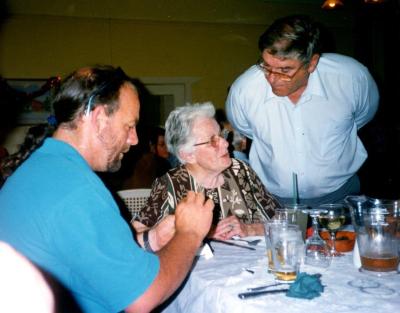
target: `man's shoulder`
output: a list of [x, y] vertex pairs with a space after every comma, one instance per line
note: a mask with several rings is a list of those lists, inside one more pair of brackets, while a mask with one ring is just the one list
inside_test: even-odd
[[259, 85], [257, 84], [264, 83], [265, 85], [265, 78], [262, 72], [258, 69], [256, 65], [254, 65], [250, 67], [239, 76], [236, 79], [232, 85], [231, 88], [247, 89], [250, 86]]
[[352, 57], [340, 54], [334, 53], [324, 53], [321, 57], [319, 62], [321, 70], [326, 70], [339, 72], [344, 74], [345, 73], [354, 74], [366, 71], [366, 67], [361, 63], [357, 60]]

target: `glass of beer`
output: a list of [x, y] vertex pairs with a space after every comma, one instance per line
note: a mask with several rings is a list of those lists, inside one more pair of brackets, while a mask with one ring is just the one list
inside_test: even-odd
[[273, 274], [274, 270], [274, 264], [272, 258], [272, 254], [271, 233], [271, 228], [274, 227], [281, 227], [288, 224], [286, 221], [273, 219], [269, 220], [264, 223], [265, 236], [266, 248], [266, 253], [268, 261], [268, 272]]
[[277, 281], [290, 282], [295, 280], [299, 271], [301, 262], [304, 252], [304, 244], [301, 231], [298, 225], [285, 224], [270, 227], [270, 239], [272, 254], [272, 259], [274, 268], [273, 272]]

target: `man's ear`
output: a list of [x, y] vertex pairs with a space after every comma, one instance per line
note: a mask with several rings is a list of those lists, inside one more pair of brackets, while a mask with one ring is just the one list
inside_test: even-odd
[[98, 105], [91, 111], [89, 117], [92, 124], [93, 122], [93, 124], [97, 131], [100, 131], [104, 129], [107, 125], [107, 124], [109, 117], [106, 113], [105, 108], [106, 107], [102, 105]]
[[316, 68], [319, 61], [320, 55], [318, 54], [314, 54], [312, 57], [308, 66], [308, 72], [311, 74]]

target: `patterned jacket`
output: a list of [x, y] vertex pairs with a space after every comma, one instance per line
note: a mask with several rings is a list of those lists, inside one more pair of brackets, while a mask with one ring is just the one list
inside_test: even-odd
[[236, 159], [232, 159], [232, 165], [223, 172], [224, 182], [222, 186], [212, 189], [206, 189], [199, 185], [193, 176], [192, 177], [183, 165], [177, 167], [171, 170], [166, 174], [155, 180], [152, 186], [152, 190], [146, 206], [142, 208], [139, 214], [135, 219], [145, 225], [151, 227], [158, 223], [162, 218], [169, 214], [173, 214], [177, 204], [186, 196], [188, 190], [203, 192], [214, 201], [215, 205], [214, 212], [214, 225], [219, 220], [230, 215], [235, 215], [243, 222], [248, 224], [262, 222], [271, 218], [274, 214], [275, 208], [280, 207], [279, 202], [266, 189], [254, 171], [244, 162]]

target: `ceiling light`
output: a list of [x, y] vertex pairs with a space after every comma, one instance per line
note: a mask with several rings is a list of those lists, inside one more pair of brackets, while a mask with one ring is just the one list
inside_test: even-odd
[[[339, 7], [343, 6], [343, 2], [339, 0], [325, 0], [322, 6], [323, 9], [335, 9]], [[381, 0], [377, 0], [375, 1], [379, 1]], [[364, 0], [366, 1], [368, 0]]]
[[379, 4], [385, 2], [385, 0], [364, 0], [365, 3], [370, 4]]

